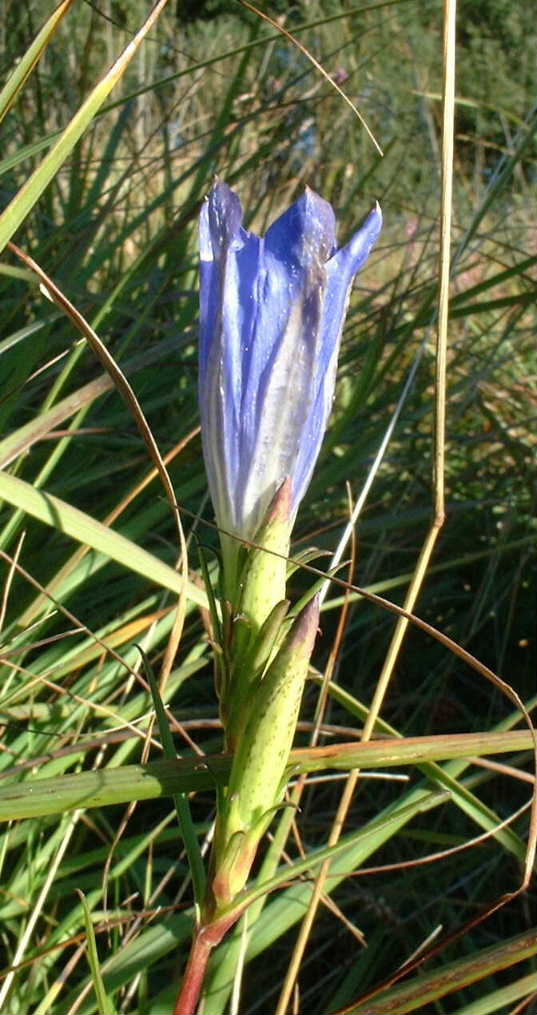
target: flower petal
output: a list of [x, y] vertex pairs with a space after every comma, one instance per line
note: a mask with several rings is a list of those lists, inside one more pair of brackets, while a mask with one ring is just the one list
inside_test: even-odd
[[293, 504], [297, 507], [306, 492], [325, 432], [333, 401], [340, 341], [344, 321], [354, 278], [367, 259], [382, 227], [382, 215], [378, 202], [360, 229], [354, 235], [348, 244], [334, 255], [326, 266], [327, 279], [321, 328], [322, 336], [322, 346], [315, 376], [312, 380], [315, 390], [311, 408], [304, 423], [304, 433], [306, 437], [302, 442], [293, 477]]
[[357, 231], [347, 245], [335, 253], [328, 266], [329, 276], [336, 276], [343, 273], [349, 284], [367, 260], [371, 251], [379, 236], [383, 221], [381, 209], [377, 201], [374, 209], [370, 212], [361, 228]]
[[334, 213], [331, 205], [308, 187], [305, 193], [284, 213], [273, 223], [267, 232], [265, 239], [266, 247], [276, 259], [294, 268], [297, 273], [315, 263], [323, 263], [329, 260], [335, 251], [335, 232], [336, 226]]
[[201, 275], [200, 397], [203, 444], [211, 494], [219, 526], [252, 539], [276, 490], [287, 477], [292, 483], [292, 519], [309, 482], [327, 422], [333, 396], [339, 341], [352, 279], [365, 260], [380, 230], [381, 216], [378, 206], [349, 244], [340, 251], [335, 251], [335, 220], [331, 206], [309, 189], [270, 228], [263, 240], [243, 228], [240, 200], [225, 184], [217, 182], [203, 208], [200, 223]]

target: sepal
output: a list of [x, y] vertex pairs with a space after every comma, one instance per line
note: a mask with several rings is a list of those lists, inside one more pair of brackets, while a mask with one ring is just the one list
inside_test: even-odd
[[[227, 904], [224, 897], [231, 890], [236, 894], [246, 883], [257, 845], [283, 795], [285, 784], [284, 776], [294, 736], [302, 694], [318, 625], [319, 605], [317, 596], [298, 615], [279, 650], [253, 693], [247, 723], [241, 734], [233, 760], [227, 792], [220, 818], [220, 834], [216, 849], [213, 889], [217, 906]], [[241, 849], [230, 858], [228, 850], [237, 833], [244, 833]], [[222, 863], [225, 870], [224, 881], [220, 878]]]
[[[248, 642], [242, 655], [237, 659], [232, 676], [231, 683], [233, 690], [229, 700], [228, 719], [226, 725], [226, 742], [228, 749], [234, 750], [242, 732], [248, 721], [252, 705], [255, 700], [256, 688], [262, 679], [267, 664], [281, 638], [281, 633], [290, 604], [289, 600], [283, 600], [274, 606], [261, 628], [257, 636]], [[237, 624], [246, 623], [245, 618], [237, 618]]]
[[276, 604], [285, 598], [286, 575], [290, 538], [291, 483], [287, 478], [276, 492], [270, 504], [264, 520], [256, 533], [252, 546], [247, 553], [246, 562], [240, 580], [239, 614], [245, 616], [250, 623], [252, 632], [256, 635]]

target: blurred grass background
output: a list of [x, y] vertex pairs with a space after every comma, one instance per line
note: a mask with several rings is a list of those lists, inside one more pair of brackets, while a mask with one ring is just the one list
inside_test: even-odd
[[[235, 2], [170, 4], [103, 109], [16, 235], [17, 244], [33, 256], [93, 325], [135, 388], [163, 454], [186, 442], [169, 466], [186, 530], [215, 546], [197, 428], [197, 214], [216, 173], [239, 191], [249, 227], [261, 232], [308, 184], [334, 204], [343, 243], [378, 198], [386, 220], [381, 240], [354, 290], [344, 336], [334, 414], [319, 465], [298, 519], [295, 548], [333, 549], [348, 518], [346, 482], [357, 497], [410, 370], [418, 357], [415, 379], [358, 527], [357, 583], [401, 603], [431, 519], [434, 313], [437, 286], [442, 54], [442, 5], [399, 0], [359, 7], [339, 0], [265, 6], [298, 37], [359, 108], [386, 154], [382, 160], [342, 98], [291, 43]], [[448, 518], [416, 611], [502, 675], [528, 703], [535, 691], [535, 586], [536, 204], [535, 11], [530, 2], [465, 0], [459, 4], [452, 296], [449, 361], [447, 486]], [[14, 823], [0, 840], [4, 887], [0, 903], [3, 967], [18, 966], [0, 1009], [9, 1013], [99, 1011], [85, 957], [83, 910], [75, 888], [87, 896], [114, 1011], [168, 1011], [188, 940], [190, 892], [170, 800]], [[151, 468], [132, 419], [115, 392], [86, 387], [102, 375], [90, 351], [11, 253], [0, 263], [0, 435], [18, 445], [8, 461], [11, 473], [103, 521], [114, 513], [113, 528], [173, 566], [178, 555], [173, 519], [157, 481], [137, 489]], [[138, 761], [142, 742], [124, 723], [144, 731], [152, 704], [147, 689], [4, 561], [1, 773], [13, 780]], [[320, 909], [306, 955], [293, 1011], [334, 1012], [385, 979], [435, 932], [450, 933], [521, 881], [516, 845], [492, 840], [428, 866], [359, 879], [353, 867], [332, 894], [337, 910]], [[92, 550], [82, 556], [69, 538], [3, 503], [0, 548], [139, 672], [138, 642], [157, 665], [172, 624], [173, 597]], [[75, 3], [2, 126], [0, 202], [6, 205], [149, 11], [147, 3]], [[511, 712], [506, 699], [421, 631], [409, 630], [382, 716], [404, 736], [492, 729]], [[198, 611], [191, 609], [167, 693], [173, 712], [203, 752], [220, 749], [209, 649]], [[240, 1012], [273, 1011], [301, 916], [285, 893], [256, 932], [242, 986]], [[370, 702], [393, 627], [393, 617], [362, 601], [352, 601], [334, 677], [358, 702]], [[374, 863], [396, 863], [463, 842], [480, 830], [448, 800], [412, 822], [375, 852]], [[532, 990], [513, 987], [532, 967], [497, 972], [425, 1007], [378, 1010], [456, 1012], [516, 1011]], [[535, 915], [522, 897], [439, 953], [436, 968], [528, 930]], [[4, 0], [1, 77], [5, 79], [54, 7], [45, 0]], [[324, 844], [337, 805], [339, 782], [327, 781], [309, 789], [287, 850], [290, 857]], [[527, 756], [510, 759], [519, 775], [472, 769], [465, 782], [501, 820], [528, 797]], [[397, 804], [401, 783], [363, 779], [349, 818], [350, 832]], [[235, 966], [230, 944], [215, 957], [208, 1014], [225, 1011]], [[326, 606], [314, 662], [323, 671], [339, 619], [342, 591], [335, 589]], [[325, 719], [344, 728], [361, 724], [348, 702], [333, 700]], [[201, 833], [210, 827], [212, 798], [206, 793], [193, 802]], [[47, 413], [69, 396], [70, 406], [51, 427]], [[317, 691], [307, 690], [302, 718], [312, 720]], [[297, 597], [312, 579], [297, 571], [292, 590]], [[518, 842], [526, 838], [526, 816], [513, 825]], [[177, 750], [193, 750], [177, 730]]]

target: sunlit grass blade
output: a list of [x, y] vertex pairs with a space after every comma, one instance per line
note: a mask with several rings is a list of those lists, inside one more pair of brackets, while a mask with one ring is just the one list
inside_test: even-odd
[[[0, 498], [83, 544], [89, 546], [113, 560], [170, 590], [180, 594], [183, 586], [182, 576], [172, 568], [125, 537], [103, 525], [85, 513], [54, 496], [34, 489], [30, 484], [5, 472], [0, 472]], [[187, 587], [187, 596], [192, 602], [208, 608], [205, 592], [189, 581]]]
[[[470, 984], [475, 983], [503, 969], [507, 969], [526, 958], [534, 958], [537, 953], [537, 935], [534, 930], [477, 952], [469, 957], [446, 964], [435, 970], [414, 978], [410, 982], [375, 996], [370, 1001], [346, 1008], [347, 1015], [402, 1015], [420, 1009], [426, 1004], [433, 1004], [445, 996]], [[478, 1007], [473, 1011], [482, 1011]]]
[[[203, 790], [225, 781], [229, 770], [230, 756], [215, 755], [194, 759], [177, 759], [164, 713], [161, 720], [170, 752], [168, 760], [81, 773], [52, 779], [32, 779], [22, 783], [0, 786], [0, 821], [58, 813], [82, 806], [90, 808]], [[529, 731], [516, 731], [501, 733], [464, 734], [448, 738], [429, 737], [334, 745], [329, 747], [295, 749], [291, 752], [288, 769], [289, 776], [330, 770], [345, 771], [364, 766], [381, 769], [458, 757], [475, 756], [478, 752], [491, 756], [523, 750], [531, 750], [532, 740]], [[489, 824], [492, 829], [500, 821], [490, 818]], [[511, 849], [522, 859], [520, 847]], [[454, 790], [464, 791], [454, 784]]]
[[[37, 414], [24, 424], [15, 429], [0, 440], [0, 468], [4, 468], [21, 455], [28, 451], [32, 446], [81, 410], [93, 404], [95, 400], [113, 388], [113, 379], [107, 374], [103, 374], [74, 391], [48, 408]], [[160, 343], [144, 351], [125, 364], [125, 368], [132, 374], [156, 363], [166, 350], [166, 345]], [[43, 324], [31, 325], [30, 335]]]
[[74, 0], [63, 0], [46, 22], [35, 38], [31, 45], [22, 56], [12, 73], [8, 78], [0, 94], [0, 122], [14, 104], [27, 79], [38, 62], [44, 50], [55, 33], [58, 26], [63, 18], [67, 13]]
[[[535, 971], [525, 976], [522, 976], [496, 990], [491, 991], [485, 994], [477, 1000], [466, 1005], [461, 1009], [454, 1011], [451, 1015], [496, 1015], [500, 1012], [507, 1011], [515, 1002], [525, 998], [529, 1001], [536, 999], [537, 995]], [[526, 1012], [531, 1013], [531, 1008], [526, 1006]], [[515, 1015], [516, 1009], [511, 1007], [511, 1012]]]
[[[523, 862], [525, 847], [522, 841], [511, 828], [498, 828], [501, 823], [500, 818], [467, 786], [460, 781], [470, 762], [460, 756], [458, 760], [449, 761], [445, 766], [441, 766], [431, 757], [423, 762], [416, 760], [420, 767], [421, 773], [427, 781], [424, 785], [433, 785], [444, 786], [447, 792], [451, 794], [454, 802], [481, 828], [494, 834], [507, 851], [516, 856], [520, 863]], [[332, 683], [328, 687], [331, 696], [343, 703], [352, 715], [363, 718], [367, 715], [367, 709], [343, 689]], [[377, 730], [397, 736], [397, 732], [381, 719], [377, 723]], [[528, 729], [531, 744], [534, 746], [532, 732]], [[511, 719], [512, 724], [518, 721], [518, 716]], [[494, 737], [498, 733], [492, 732], [487, 737]], [[456, 738], [448, 737], [447, 742], [452, 742]], [[423, 792], [419, 786], [415, 792]]]
[[110, 69], [89, 95], [51, 150], [0, 216], [0, 251], [2, 251], [38, 200], [44, 190], [55, 176], [94, 117], [114, 87], [121, 78], [146, 35], [151, 29], [169, 0], [159, 0], [136, 35]]

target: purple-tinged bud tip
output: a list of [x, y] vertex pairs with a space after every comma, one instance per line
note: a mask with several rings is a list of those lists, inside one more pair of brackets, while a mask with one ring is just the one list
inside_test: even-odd
[[292, 484], [290, 478], [287, 476], [274, 495], [270, 503], [264, 520], [262, 524], [261, 528], [275, 524], [284, 524], [288, 523], [290, 528], [290, 521], [292, 510]]
[[314, 644], [318, 629], [319, 624], [320, 602], [319, 594], [316, 594], [297, 616], [288, 635], [289, 641], [289, 647], [295, 649], [301, 648], [309, 660], [312, 653]]

